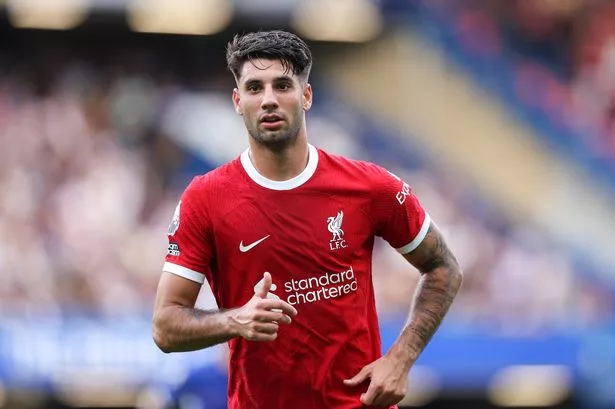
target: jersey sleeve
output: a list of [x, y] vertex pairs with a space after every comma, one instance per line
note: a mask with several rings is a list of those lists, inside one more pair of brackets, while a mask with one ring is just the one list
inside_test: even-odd
[[167, 233], [168, 239], [168, 246], [163, 271], [177, 275], [201, 284], [210, 273], [210, 267], [214, 252], [211, 230], [211, 222], [205, 205], [204, 188], [199, 182], [199, 178], [195, 178], [184, 191], [176, 208]]
[[372, 216], [375, 223], [375, 234], [385, 240], [401, 254], [406, 254], [417, 248], [426, 236], [431, 221], [429, 216], [408, 184], [398, 176], [382, 168], [375, 166]]

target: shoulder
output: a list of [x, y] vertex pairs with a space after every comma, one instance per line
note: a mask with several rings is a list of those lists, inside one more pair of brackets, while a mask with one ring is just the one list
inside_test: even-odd
[[241, 176], [239, 169], [240, 164], [238, 159], [234, 159], [206, 173], [198, 175], [193, 177], [186, 189], [186, 191], [193, 195], [205, 196], [218, 193], [231, 185], [236, 185]]
[[343, 156], [329, 153], [321, 149], [318, 149], [321, 160], [323, 164], [323, 168], [328, 172], [334, 173], [360, 183], [371, 185], [377, 185], [383, 183], [390, 183], [394, 181], [402, 181], [399, 177], [392, 173], [382, 166], [372, 162], [348, 158]]
[[233, 186], [236, 190], [240, 184], [237, 181], [240, 176], [238, 176], [237, 166], [235, 159], [214, 169], [202, 174], [194, 176], [187, 185], [181, 195], [178, 207], [181, 206], [183, 212], [187, 212], [201, 216], [210, 219], [214, 214], [217, 207], [224, 202], [224, 198], [233, 197], [228, 193]]

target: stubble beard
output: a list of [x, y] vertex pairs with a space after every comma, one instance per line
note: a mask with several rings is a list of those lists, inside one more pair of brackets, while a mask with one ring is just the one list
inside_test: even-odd
[[248, 128], [248, 132], [253, 139], [260, 145], [274, 152], [280, 152], [291, 146], [296, 142], [301, 126], [301, 121], [296, 121], [287, 128], [272, 132], [261, 131], [258, 126], [254, 129]]

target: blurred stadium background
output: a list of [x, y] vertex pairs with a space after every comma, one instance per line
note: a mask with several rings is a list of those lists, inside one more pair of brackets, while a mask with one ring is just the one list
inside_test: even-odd
[[[234, 33], [262, 28], [288, 28], [307, 38], [314, 51], [315, 108], [307, 115], [311, 142], [336, 153], [377, 162], [406, 177], [444, 231], [465, 269], [465, 284], [447, 320], [411, 373], [410, 391], [402, 405], [435, 408], [543, 407], [564, 408], [615, 408], [615, 194], [615, 2], [603, 0], [216, 0], [0, 0], [0, 408], [122, 407], [131, 408], [224, 408], [226, 399], [225, 348], [167, 356], [156, 349], [150, 337], [150, 310], [166, 247], [165, 233], [179, 194], [191, 178], [235, 157], [246, 147], [246, 134], [231, 105], [232, 78], [224, 67], [224, 46]], [[378, 241], [374, 267], [384, 349], [394, 340], [408, 311], [417, 277], [393, 251]], [[213, 305], [205, 288], [198, 305]]]

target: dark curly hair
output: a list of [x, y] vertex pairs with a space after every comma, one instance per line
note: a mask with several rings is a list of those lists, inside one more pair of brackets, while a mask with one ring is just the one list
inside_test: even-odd
[[237, 81], [240, 77], [240, 73], [244, 63], [251, 60], [259, 58], [273, 60], [280, 60], [285, 70], [292, 72], [303, 80], [307, 80], [312, 64], [312, 54], [307, 44], [299, 37], [295, 34], [279, 30], [263, 31], [253, 32], [241, 35], [235, 35], [232, 41], [229, 42], [226, 49], [226, 59], [228, 68], [233, 74]]

